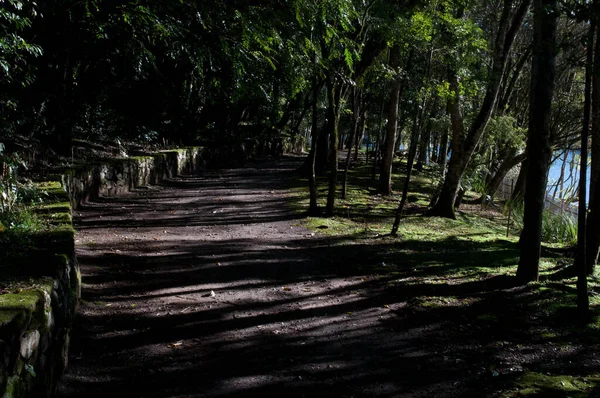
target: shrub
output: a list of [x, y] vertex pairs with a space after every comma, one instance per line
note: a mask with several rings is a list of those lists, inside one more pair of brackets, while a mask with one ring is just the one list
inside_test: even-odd
[[[556, 214], [547, 209], [544, 209], [542, 221], [542, 241], [548, 243], [573, 244], [577, 242], [577, 220], [568, 213]], [[511, 217], [514, 227], [521, 231], [523, 227], [524, 206], [522, 201], [508, 201], [505, 206], [504, 211], [505, 215], [508, 215], [509, 210], [512, 210], [512, 215]]]

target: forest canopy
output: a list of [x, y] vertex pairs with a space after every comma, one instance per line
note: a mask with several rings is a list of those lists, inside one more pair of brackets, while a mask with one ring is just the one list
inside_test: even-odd
[[[537, 199], [525, 197], [525, 208], [545, 194], [549, 162], [590, 142], [593, 162], [589, 217], [596, 217], [599, 157], [600, 103], [600, 54], [597, 35], [598, 4], [594, 1], [502, 0], [400, 0], [225, 0], [191, 1], [53, 0], [44, 2], [1, 0], [0, 133], [3, 155], [20, 153], [22, 158], [50, 161], [74, 159], [78, 143], [131, 142], [138, 146], [199, 144], [217, 149], [226, 163], [243, 164], [247, 158], [290, 150], [310, 152], [304, 168], [310, 182], [310, 214], [333, 215], [340, 177], [340, 149], [348, 148], [341, 197], [346, 196], [345, 183], [352, 148], [366, 147], [382, 195], [392, 195], [392, 164], [398, 153], [408, 154], [406, 188], [413, 169], [418, 173], [426, 163], [436, 168], [439, 183], [431, 200], [429, 215], [453, 218], [466, 190], [481, 192], [481, 200], [493, 196], [508, 173], [519, 173], [513, 196], [522, 199], [526, 184], [540, 180]], [[321, 174], [328, 178], [327, 202], [323, 214], [317, 203], [317, 177]], [[594, 224], [590, 222], [588, 266], [600, 243]], [[406, 198], [406, 189], [397, 213], [400, 217]], [[589, 138], [581, 133], [591, 127]]]

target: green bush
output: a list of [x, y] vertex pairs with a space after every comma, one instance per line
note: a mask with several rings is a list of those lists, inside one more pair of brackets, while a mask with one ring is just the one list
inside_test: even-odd
[[[542, 241], [548, 243], [573, 244], [577, 242], [577, 221], [573, 216], [568, 213], [556, 214], [544, 208], [542, 223]], [[521, 231], [523, 227], [524, 206], [522, 201], [508, 201], [505, 206], [504, 212], [506, 216], [511, 209], [512, 211], [511, 215], [512, 222], [515, 228]]]

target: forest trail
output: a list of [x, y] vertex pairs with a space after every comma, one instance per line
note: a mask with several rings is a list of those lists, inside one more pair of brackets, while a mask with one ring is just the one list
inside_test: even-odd
[[59, 389], [59, 397], [103, 397], [330, 396], [334, 397], [381, 396], [457, 396], [470, 382], [463, 366], [439, 353], [431, 335], [444, 336], [442, 324], [434, 322], [409, 325], [400, 313], [410, 295], [394, 297], [374, 275], [361, 275], [359, 265], [369, 261], [367, 250], [359, 253], [350, 246], [310, 232], [299, 225], [299, 216], [287, 204], [285, 181], [301, 163], [299, 158], [285, 158], [280, 161], [241, 169], [207, 171], [200, 176], [176, 178], [163, 185], [138, 190], [122, 197], [100, 199], [76, 211], [77, 251], [83, 274], [82, 302], [72, 343], [69, 368]]

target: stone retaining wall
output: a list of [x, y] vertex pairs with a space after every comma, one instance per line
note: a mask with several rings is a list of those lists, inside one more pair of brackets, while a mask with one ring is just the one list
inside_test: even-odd
[[62, 174], [62, 180], [71, 198], [71, 204], [75, 210], [82, 203], [103, 196], [114, 196], [128, 191], [135, 187], [156, 184], [165, 179], [184, 173], [193, 174], [205, 166], [205, 161], [202, 147], [191, 147], [177, 150], [162, 151], [153, 154], [82, 165], [66, 170]]
[[48, 198], [43, 206], [36, 207], [36, 211], [51, 223], [50, 231], [30, 235], [25, 245], [26, 254], [13, 250], [11, 255], [0, 254], [0, 278], [8, 282], [0, 293], [0, 398], [35, 397], [54, 397], [59, 379], [67, 366], [70, 331], [72, 327], [80, 295], [81, 277], [75, 254], [71, 210], [96, 197], [117, 195], [136, 187], [156, 183], [179, 174], [196, 172], [204, 166], [202, 148], [187, 148], [181, 150], [160, 152], [155, 154], [79, 166], [56, 175], [55, 180], [40, 184], [40, 189], [46, 192]]

